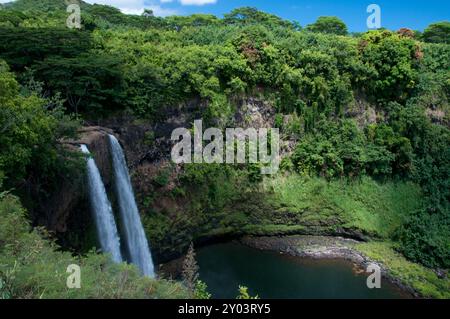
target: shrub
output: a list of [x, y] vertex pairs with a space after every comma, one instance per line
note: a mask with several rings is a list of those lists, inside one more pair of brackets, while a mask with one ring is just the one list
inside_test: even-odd
[[[179, 284], [163, 280], [156, 280], [142, 277], [135, 266], [123, 264], [114, 264], [109, 256], [97, 254], [93, 251], [85, 256], [73, 256], [68, 252], [61, 252], [55, 243], [48, 239], [49, 235], [43, 229], [36, 229], [32, 230], [25, 216], [25, 212], [17, 198], [4, 192], [0, 197], [0, 296], [8, 298], [165, 298], [187, 298], [186, 290]], [[66, 285], [67, 274], [65, 269], [72, 264], [78, 264], [81, 268], [81, 289], [68, 289]]]

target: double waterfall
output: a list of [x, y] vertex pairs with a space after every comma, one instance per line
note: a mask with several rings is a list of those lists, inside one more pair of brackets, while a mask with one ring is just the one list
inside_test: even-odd
[[[113, 167], [115, 188], [118, 201], [122, 234], [124, 245], [122, 249], [130, 262], [138, 266], [142, 274], [149, 277], [154, 277], [154, 267], [151, 254], [146, 236], [143, 228], [135, 199], [125, 158], [123, 151], [117, 139], [113, 136], [109, 134], [109, 138]], [[88, 158], [87, 162], [90, 200], [100, 243], [103, 252], [111, 254], [114, 262], [122, 262], [121, 246], [113, 211], [98, 169], [93, 158]], [[81, 149], [85, 154], [89, 154], [89, 151], [85, 145], [81, 145]]]

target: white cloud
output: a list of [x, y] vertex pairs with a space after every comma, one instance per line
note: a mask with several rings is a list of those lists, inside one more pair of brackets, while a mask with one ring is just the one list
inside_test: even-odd
[[200, 6], [208, 4], [214, 4], [218, 1], [216, 0], [179, 0], [182, 5], [193, 5]]
[[137, 12], [137, 10], [141, 10], [142, 13], [144, 6], [144, 0], [84, 0], [87, 2], [92, 4], [96, 4], [107, 5], [119, 8], [122, 12], [126, 13], [133, 12]]
[[[207, 4], [214, 4], [218, 1], [216, 0], [177, 0], [183, 5], [192, 5], [201, 6]], [[175, 1], [176, 0], [159, 0], [161, 4], [162, 3], [171, 3]]]
[[[93, 3], [113, 6], [119, 8], [122, 12], [126, 14], [130, 14], [139, 15], [143, 13], [144, 9], [148, 9], [152, 10], [156, 16], [165, 16], [177, 14], [176, 10], [164, 8], [157, 4], [156, 5], [156, 1], [136, 0], [84, 0], [87, 2], [93, 4]], [[163, 0], [160, 2], [167, 1], [167, 0]]]
[[127, 5], [131, 7], [140, 6], [144, 4], [144, 0], [84, 0], [87, 2], [93, 4], [93, 3], [105, 5], [108, 5], [116, 7], [122, 7], [127, 6]]
[[[156, 16], [166, 16], [171, 15], [178, 14], [177, 10], [173, 9], [165, 8], [160, 4], [174, 3], [172, 2], [178, 1], [181, 5], [186, 6], [201, 6], [209, 4], [215, 4], [219, 0], [83, 0], [91, 4], [97, 3], [95, 4], [107, 5], [115, 7], [120, 9], [123, 13], [128, 14], [140, 14], [146, 9], [154, 10], [153, 11]], [[5, 3], [15, 1], [13, 0], [0, 0], [0, 3]]]
[[164, 8], [158, 5], [149, 5], [144, 8], [152, 10], [155, 16], [158, 16], [163, 17], [171, 15], [176, 15], [178, 12], [176, 10], [172, 9]]
[[129, 8], [123, 7], [125, 8], [120, 8], [121, 12], [128, 15], [141, 15], [143, 13], [144, 9], [142, 8]]

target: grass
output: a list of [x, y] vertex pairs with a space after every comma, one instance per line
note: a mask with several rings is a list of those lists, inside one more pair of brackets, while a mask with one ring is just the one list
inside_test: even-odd
[[394, 250], [396, 244], [389, 242], [370, 242], [358, 244], [354, 247], [372, 260], [382, 263], [388, 270], [390, 275], [401, 280], [404, 284], [413, 288], [424, 297], [431, 298], [450, 298], [450, 278], [440, 279], [435, 272], [425, 267], [407, 260], [400, 254]]
[[[184, 298], [188, 297], [187, 291], [181, 283], [171, 281], [141, 277], [136, 267], [132, 265], [113, 263], [108, 255], [98, 254], [93, 251], [83, 256], [74, 256], [70, 253], [60, 251], [58, 245], [47, 239], [49, 235], [42, 230], [36, 229], [32, 230], [25, 216], [25, 212], [17, 198], [13, 196], [0, 193], [0, 298], [16, 298], [37, 299], [48, 298], [52, 299], [81, 298], [109, 299], [124, 298], [150, 299], [155, 298]], [[79, 265], [81, 269], [81, 289], [67, 289], [66, 281], [69, 275], [66, 271], [68, 266], [74, 264]]]
[[339, 180], [328, 182], [323, 179], [317, 178], [302, 177], [298, 175], [276, 177], [265, 182], [265, 189], [273, 193], [272, 202], [283, 211], [289, 210], [302, 214], [302, 222], [329, 221], [346, 228], [356, 229], [377, 237], [388, 238], [393, 232], [411, 212], [420, 207], [421, 197], [420, 188], [414, 184], [405, 182], [395, 182], [379, 183], [370, 178], [363, 178], [357, 181]]
[[[272, 178], [268, 178], [260, 185], [246, 188], [242, 182], [233, 178], [226, 178], [217, 185], [215, 179], [212, 188], [207, 184], [194, 187], [190, 184], [186, 186], [185, 193], [189, 195], [189, 204], [179, 208], [176, 212], [160, 211], [147, 211], [143, 221], [154, 251], [163, 257], [165, 252], [181, 251], [186, 248], [186, 243], [201, 237], [210, 237], [228, 235], [279, 235], [302, 234], [334, 235], [344, 229], [349, 232], [358, 232], [369, 238], [390, 239], [391, 234], [414, 209], [418, 208], [422, 197], [418, 186], [404, 182], [394, 182], [380, 183], [368, 178], [353, 181], [345, 180], [327, 181], [321, 178], [311, 178], [293, 174], [286, 176], [279, 174]], [[230, 195], [231, 189], [235, 192]]]
[[301, 225], [276, 225], [270, 224], [264, 225], [250, 225], [246, 226], [241, 230], [244, 234], [256, 236], [272, 236], [281, 235], [297, 234], [302, 233], [306, 231], [306, 227]]
[[[415, 289], [423, 296], [435, 298], [450, 298], [449, 279], [439, 279], [433, 271], [418, 264], [410, 262], [394, 250], [394, 243], [391, 242], [392, 234], [412, 212], [421, 206], [423, 197], [419, 186], [408, 182], [378, 182], [370, 178], [363, 178], [351, 181], [346, 179], [329, 181], [319, 178], [313, 178], [296, 175], [280, 175], [265, 179], [261, 188], [243, 194], [236, 200], [218, 204], [213, 201], [208, 201], [204, 198], [209, 196], [205, 191], [199, 192], [200, 196], [194, 192], [187, 190], [191, 195], [191, 208], [179, 213], [180, 222], [173, 226], [163, 228], [160, 237], [169, 239], [165, 245], [165, 249], [176, 249], [176, 243], [186, 243], [195, 238], [231, 235], [246, 235], [269, 236], [303, 234], [326, 235], [334, 235], [339, 228], [361, 232], [371, 242], [357, 245], [357, 249], [370, 258], [384, 264], [393, 276]], [[155, 227], [162, 228], [161, 217], [145, 229], [156, 234]], [[209, 210], [202, 209], [204, 202], [212, 203], [213, 207]], [[218, 198], [226, 198], [220, 186], [214, 189], [221, 194]], [[156, 240], [151, 242], [154, 247], [161, 244]], [[165, 222], [170, 222], [166, 217]]]

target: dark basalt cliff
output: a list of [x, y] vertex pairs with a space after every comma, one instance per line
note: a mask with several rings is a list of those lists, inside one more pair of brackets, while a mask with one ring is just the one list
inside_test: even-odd
[[[53, 192], [49, 194], [35, 206], [29, 208], [30, 214], [34, 225], [43, 226], [54, 235], [64, 247], [76, 250], [84, 251], [95, 246], [95, 234], [91, 217], [90, 207], [86, 184], [86, 177], [83, 170], [81, 169], [79, 176], [71, 178], [60, 178]], [[65, 147], [70, 150], [77, 151], [82, 143], [87, 145], [98, 167], [107, 191], [111, 193], [112, 179], [112, 172], [109, 142], [108, 135], [114, 133], [107, 128], [97, 127], [85, 127], [80, 130], [79, 140], [62, 141]]]
[[[80, 131], [79, 140], [63, 141], [66, 147], [77, 151], [81, 143], [87, 145], [98, 167], [113, 207], [115, 203], [115, 195], [112, 189], [112, 173], [110, 150], [108, 134], [115, 134], [123, 146], [129, 167], [137, 202], [143, 215], [150, 213], [148, 207], [144, 208], [144, 203], [148, 194], [158, 193], [159, 200], [152, 202], [150, 211], [154, 213], [181, 212], [190, 204], [188, 199], [175, 199], [170, 195], [175, 187], [178, 171], [176, 167], [172, 172], [168, 184], [163, 187], [154, 183], [155, 176], [169, 167], [173, 168], [170, 162], [170, 154], [172, 143], [170, 139], [173, 130], [180, 127], [189, 128], [195, 119], [201, 119], [202, 109], [206, 107], [200, 100], [193, 100], [168, 110], [159, 121], [138, 121], [134, 118], [125, 114], [116, 115], [108, 119], [96, 122], [101, 126], [83, 127]], [[30, 210], [34, 224], [45, 227], [55, 234], [62, 246], [80, 252], [85, 252], [96, 245], [95, 229], [91, 215], [84, 171], [80, 171], [79, 177], [71, 179], [59, 179], [56, 191], [48, 196], [45, 201]], [[235, 114], [228, 120], [236, 127], [272, 127], [274, 115], [273, 109], [268, 103], [254, 98], [246, 98], [239, 102]], [[170, 247], [158, 242], [151, 242], [152, 250], [157, 260], [165, 260], [187, 242], [186, 236], [182, 236], [175, 242], [172, 239]], [[169, 214], [168, 218], [177, 219]], [[178, 228], [183, 228], [181, 224]]]

